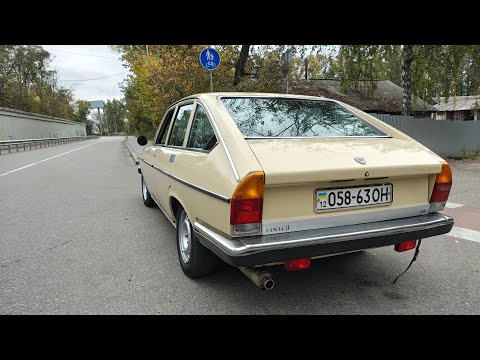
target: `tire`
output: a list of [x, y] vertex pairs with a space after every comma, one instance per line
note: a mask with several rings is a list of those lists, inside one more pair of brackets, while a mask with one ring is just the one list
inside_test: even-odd
[[148, 207], [154, 207], [155, 205], [155, 203], [149, 192], [145, 180], [144, 182], [143, 174], [141, 177], [141, 181], [142, 197], [144, 205]]
[[218, 257], [208, 249], [203, 246], [195, 235], [191, 223], [185, 210], [180, 207], [177, 213], [177, 228], [176, 232], [177, 240], [177, 249], [180, 265], [184, 273], [191, 278], [196, 278], [208, 275], [214, 271], [218, 262]]

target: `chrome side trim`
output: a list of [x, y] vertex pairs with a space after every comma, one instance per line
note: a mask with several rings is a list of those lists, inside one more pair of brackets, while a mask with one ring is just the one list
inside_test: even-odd
[[357, 224], [362, 224], [387, 220], [416, 216], [427, 214], [431, 205], [427, 203], [425, 204], [393, 208], [379, 208], [371, 211], [358, 213], [339, 215], [338, 211], [335, 215], [329, 215], [326, 213], [311, 218], [276, 221], [271, 221], [263, 222], [262, 227], [262, 235], [270, 235], [278, 233], [285, 233], [315, 229]]
[[226, 254], [233, 257], [254, 254], [274, 250], [330, 243], [352, 241], [371, 237], [390, 236], [403, 233], [425, 230], [443, 226], [453, 224], [453, 218], [444, 214], [436, 213], [431, 214], [400, 219], [376, 222], [375, 223], [341, 226], [327, 229], [320, 229], [250, 238], [234, 239], [229, 239], [213, 231], [197, 222], [194, 223], [194, 230], [198, 237], [202, 243], [208, 243], [218, 248]]
[[203, 193], [208, 195], [225, 202], [230, 203], [230, 198], [224, 196], [206, 189], [199, 186], [195, 185], [172, 174], [161, 169], [147, 161], [146, 162], [143, 158], [139, 159], [156, 170], [169, 177], [183, 184]]
[[219, 142], [220, 142], [225, 150], [226, 154], [231, 166], [235, 176], [237, 182], [240, 182], [240, 177], [234, 163], [230, 153], [222, 136], [216, 124], [215, 119], [210, 111], [210, 110], [206, 104], [200, 99], [198, 99], [198, 101], [206, 111], [207, 112], [207, 116], [212, 120], [210, 121], [213, 126], [216, 133], [217, 133]]

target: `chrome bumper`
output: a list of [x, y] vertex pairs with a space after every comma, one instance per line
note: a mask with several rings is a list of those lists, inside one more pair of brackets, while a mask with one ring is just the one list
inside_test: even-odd
[[344, 252], [391, 245], [408, 240], [421, 239], [450, 232], [453, 225], [453, 217], [438, 213], [432, 213], [427, 215], [362, 224], [319, 229], [254, 237], [236, 238], [232, 239], [225, 237], [197, 222], [194, 223], [194, 231], [200, 242], [228, 263], [237, 266], [251, 266], [304, 257], [311, 257], [325, 255], [331, 255]]

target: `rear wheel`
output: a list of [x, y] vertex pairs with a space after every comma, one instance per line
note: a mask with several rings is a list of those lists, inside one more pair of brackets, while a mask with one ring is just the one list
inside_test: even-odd
[[155, 205], [155, 203], [151, 196], [149, 192], [145, 181], [143, 177], [144, 176], [141, 176], [142, 194], [142, 198], [145, 205], [145, 206], [150, 207], [154, 207]]
[[177, 248], [179, 260], [182, 269], [185, 274], [190, 277], [193, 278], [204, 276], [213, 272], [218, 262], [218, 258], [208, 249], [203, 246], [194, 234], [192, 226], [186, 211], [182, 208], [180, 208], [177, 213]]

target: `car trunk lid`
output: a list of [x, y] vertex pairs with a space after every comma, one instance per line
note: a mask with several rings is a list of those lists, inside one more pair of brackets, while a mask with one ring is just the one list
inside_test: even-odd
[[[407, 140], [391, 138], [314, 138], [310, 139], [277, 139], [247, 140], [265, 173], [265, 190], [263, 210], [263, 234], [295, 231], [385, 220], [420, 215], [428, 213], [432, 177], [440, 172], [441, 166], [439, 162], [419, 146]], [[334, 189], [341, 190], [391, 184], [392, 200], [385, 204], [367, 205], [338, 209], [318, 210], [317, 193]], [[365, 166], [355, 160], [356, 156], [364, 158]], [[356, 195], [359, 190], [353, 189], [351, 195]]]
[[[265, 186], [318, 182], [324, 182], [354, 180], [364, 179], [366, 171], [370, 179], [375, 178], [413, 176], [433, 174], [440, 172], [441, 166], [438, 161], [420, 147], [407, 140], [391, 138], [354, 138], [350, 139], [340, 138], [266, 139], [256, 140], [248, 140], [248, 144], [256, 156], [266, 175]], [[354, 159], [362, 157], [365, 161], [364, 165]]]

